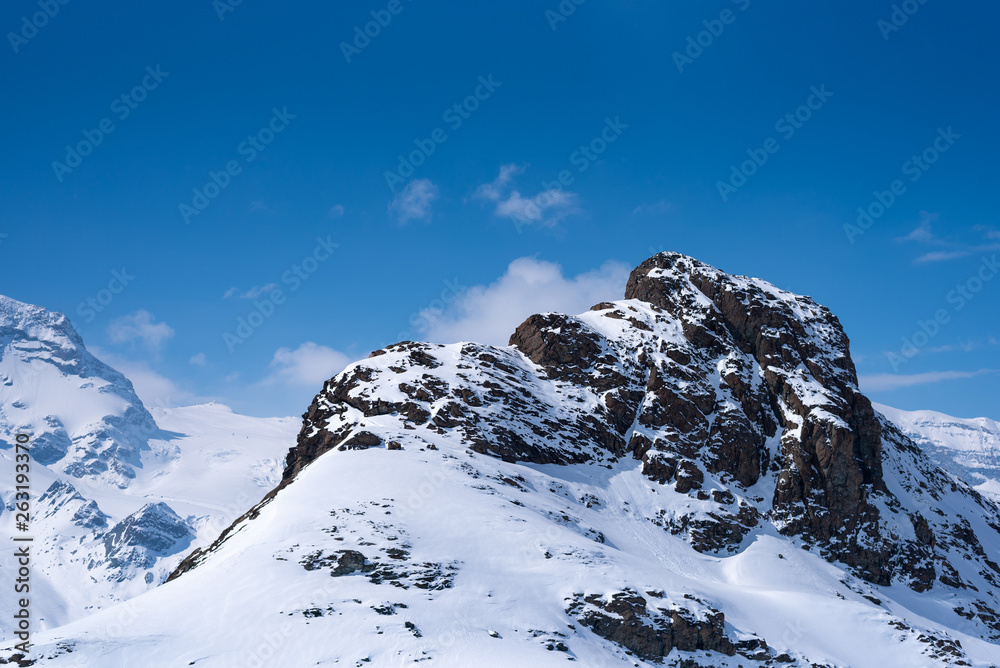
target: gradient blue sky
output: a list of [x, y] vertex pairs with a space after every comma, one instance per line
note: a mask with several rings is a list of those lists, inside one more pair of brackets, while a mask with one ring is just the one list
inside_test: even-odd
[[[577, 309], [620, 296], [626, 270], [657, 250], [679, 250], [734, 273], [755, 275], [828, 305], [850, 335], [864, 390], [883, 404], [1000, 419], [999, 281], [975, 282], [983, 260], [1000, 252], [996, 202], [998, 171], [996, 2], [911, 2], [905, 24], [890, 2], [772, 3], [750, 0], [685, 3], [585, 2], [557, 21], [560, 2], [455, 3], [393, 2], [291, 3], [185, 1], [159, 4], [69, 2], [35, 31], [23, 24], [41, 10], [38, 1], [13, 0], [0, 9], [3, 152], [0, 179], [0, 293], [69, 314], [89, 346], [132, 376], [149, 403], [184, 403], [212, 397], [257, 415], [299, 414], [329, 372], [399, 338], [480, 337], [502, 342], [527, 311]], [[245, 342], [228, 347], [224, 339], [274, 283], [285, 299]], [[439, 129], [433, 153], [393, 193], [384, 174]], [[179, 208], [228, 164], [236, 174], [205, 209], [186, 222]], [[893, 205], [851, 244], [844, 228], [898, 179]], [[341, 45], [389, 6], [400, 11], [349, 62]], [[54, 165], [106, 119], [115, 127], [70, 173]], [[889, 357], [941, 310], [943, 322], [912, 358], [894, 368]], [[768, 160], [724, 200], [718, 186], [750, 152]], [[340, 245], [298, 285], [290, 272], [317, 248], [317, 237]], [[98, 313], [83, 309], [123, 267], [134, 278]], [[261, 151], [242, 143], [272, 123], [274, 110], [292, 115]], [[910, 162], [951, 128], [946, 150], [926, 171]], [[594, 160], [577, 151], [603, 134], [614, 139]], [[968, 301], [950, 292], [970, 279], [980, 290]], [[120, 97], [145, 82], [149, 88], [132, 107]], [[479, 91], [471, 112], [444, 112]], [[573, 183], [546, 193], [564, 169]], [[775, 124], [798, 109], [805, 122]], [[833, 94], [824, 101], [811, 96], [813, 87]]]

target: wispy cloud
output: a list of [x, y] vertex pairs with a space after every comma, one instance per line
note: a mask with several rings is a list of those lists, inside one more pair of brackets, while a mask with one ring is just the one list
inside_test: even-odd
[[976, 225], [972, 229], [979, 234], [980, 238], [974, 241], [961, 241], [941, 236], [934, 231], [933, 226], [940, 218], [940, 214], [921, 211], [919, 224], [907, 235], [897, 238], [897, 242], [908, 243], [915, 243], [939, 249], [927, 252], [915, 259], [915, 263], [927, 263], [948, 261], [982, 253], [1000, 251], [1000, 232], [988, 226]]
[[193, 365], [200, 366], [206, 366], [206, 357], [205, 353], [198, 353], [190, 358], [189, 362]]
[[671, 205], [662, 199], [654, 203], [648, 204], [643, 204], [637, 207], [632, 211], [633, 215], [663, 215], [667, 213], [672, 209]]
[[474, 192], [472, 197], [478, 199], [485, 199], [491, 201], [499, 201], [504, 195], [514, 178], [525, 171], [525, 166], [521, 166], [514, 164], [501, 165], [498, 176], [493, 182], [480, 185]]
[[340, 204], [336, 204], [328, 211], [328, 216], [332, 218], [337, 218], [343, 216], [345, 212], [345, 208]]
[[531, 223], [546, 225], [553, 225], [568, 216], [580, 212], [577, 194], [559, 189], [546, 189], [532, 196], [526, 197], [514, 187], [515, 177], [523, 173], [526, 167], [513, 164], [507, 164], [500, 167], [498, 177], [492, 182], [480, 185], [473, 193], [472, 198], [495, 202], [495, 216], [508, 218], [520, 224]]
[[889, 391], [909, 387], [937, 383], [952, 380], [966, 379], [999, 372], [1000, 370], [992, 369], [982, 369], [975, 371], [944, 371], [905, 375], [901, 374], [878, 374], [859, 377], [859, 385], [864, 392], [882, 391]]
[[980, 225], [976, 225], [973, 229], [978, 232], [981, 232], [987, 239], [1000, 241], [1000, 231], [987, 226]]
[[226, 291], [223, 296], [224, 299], [235, 297], [242, 299], [256, 299], [266, 294], [279, 286], [274, 283], [270, 283], [265, 285], [253, 287], [245, 291], [241, 291], [238, 287], [233, 287]]
[[164, 322], [156, 323], [153, 314], [145, 310], [140, 310], [132, 314], [113, 319], [108, 328], [109, 335], [113, 343], [133, 343], [140, 342], [150, 350], [156, 352], [160, 350], [164, 342], [175, 335], [174, 330]]
[[920, 211], [920, 221], [917, 227], [907, 235], [897, 238], [897, 241], [904, 242], [914, 242], [938, 244], [944, 243], [937, 238], [932, 231], [932, 224], [940, 218], [940, 213], [930, 213], [926, 211]]
[[182, 387], [176, 382], [151, 368], [147, 362], [131, 360], [93, 346], [88, 346], [92, 353], [100, 359], [122, 373], [130, 380], [137, 395], [147, 407], [172, 407], [206, 403], [214, 399], [208, 397], [203, 397]]
[[957, 344], [946, 344], [939, 346], [929, 347], [924, 350], [929, 353], [971, 352], [978, 349], [983, 345], [979, 342], [970, 340], [956, 343]]
[[395, 215], [400, 223], [405, 223], [411, 220], [431, 220], [431, 203], [438, 198], [439, 188], [428, 179], [414, 179], [404, 189], [395, 196], [389, 206], [389, 211]]

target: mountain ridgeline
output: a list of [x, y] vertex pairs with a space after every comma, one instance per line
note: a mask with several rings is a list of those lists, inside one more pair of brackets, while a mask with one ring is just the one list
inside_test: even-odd
[[[39, 665], [109, 665], [142, 657], [145, 666], [309, 665], [556, 666], [571, 660], [586, 666], [853, 666], [1000, 666], [1000, 565], [1000, 507], [931, 458], [860, 393], [846, 334], [829, 309], [760, 280], [731, 275], [679, 253], [659, 253], [633, 270], [621, 301], [599, 303], [584, 315], [534, 314], [514, 330], [508, 346], [401, 342], [375, 352], [326, 382], [307, 410], [278, 485], [210, 544], [187, 555], [164, 585], [128, 602], [132, 621], [123, 637], [108, 639], [99, 632], [115, 619], [113, 607], [41, 638]], [[188, 540], [161, 512], [149, 540]], [[95, 512], [80, 521], [102, 522]]]

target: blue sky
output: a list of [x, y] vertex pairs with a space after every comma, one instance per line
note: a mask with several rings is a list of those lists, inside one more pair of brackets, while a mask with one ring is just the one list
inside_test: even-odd
[[0, 10], [3, 153], [0, 171], [0, 293], [69, 314], [89, 345], [133, 377], [147, 402], [176, 404], [212, 398], [257, 415], [299, 414], [328, 373], [399, 338], [481, 338], [503, 343], [519, 320], [534, 310], [584, 310], [593, 302], [620, 297], [627, 270], [658, 250], [679, 250], [734, 273], [755, 275], [826, 304], [842, 319], [869, 396], [896, 407], [1000, 418], [995, 399], [1000, 388], [1000, 287], [990, 263], [1000, 249], [995, 199], [998, 174], [996, 3], [917, 2], [766, 3], [750, 0], [687, 3], [593, 2], [424, 3], [415, 0], [287, 4], [198, 0], [155, 5], [14, 0]]

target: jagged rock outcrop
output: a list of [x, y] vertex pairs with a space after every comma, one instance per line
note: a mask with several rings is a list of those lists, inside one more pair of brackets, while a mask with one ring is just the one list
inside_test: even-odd
[[638, 266], [629, 278], [624, 301], [599, 304], [582, 317], [548, 313], [531, 316], [515, 331], [506, 350], [466, 343], [457, 348], [407, 342], [388, 347], [329, 381], [305, 414], [298, 445], [289, 452], [285, 480], [326, 451], [384, 446], [382, 437], [358, 427], [367, 417], [394, 416], [418, 438], [421, 429], [457, 435], [471, 450], [511, 461], [546, 463], [613, 462], [626, 454], [642, 461], [645, 474], [701, 502], [703, 512], [669, 519], [664, 527], [688, 536], [696, 550], [734, 550], [764, 517], [788, 535], [799, 535], [831, 557], [850, 565], [871, 582], [886, 584], [898, 576], [921, 588], [935, 579], [929, 526], [919, 525], [924, 538], [899, 542], [884, 530], [883, 510], [899, 504], [883, 484], [881, 426], [869, 400], [859, 392], [848, 339], [835, 315], [809, 298], [793, 295], [759, 280], [733, 276], [680, 254], [660, 253]]
[[153, 504], [147, 504], [112, 527], [102, 538], [105, 549], [105, 558], [110, 568], [117, 570], [124, 575], [128, 569], [148, 569], [156, 563], [157, 557], [176, 553], [187, 548], [194, 536], [192, 528], [166, 504], [161, 502]]

